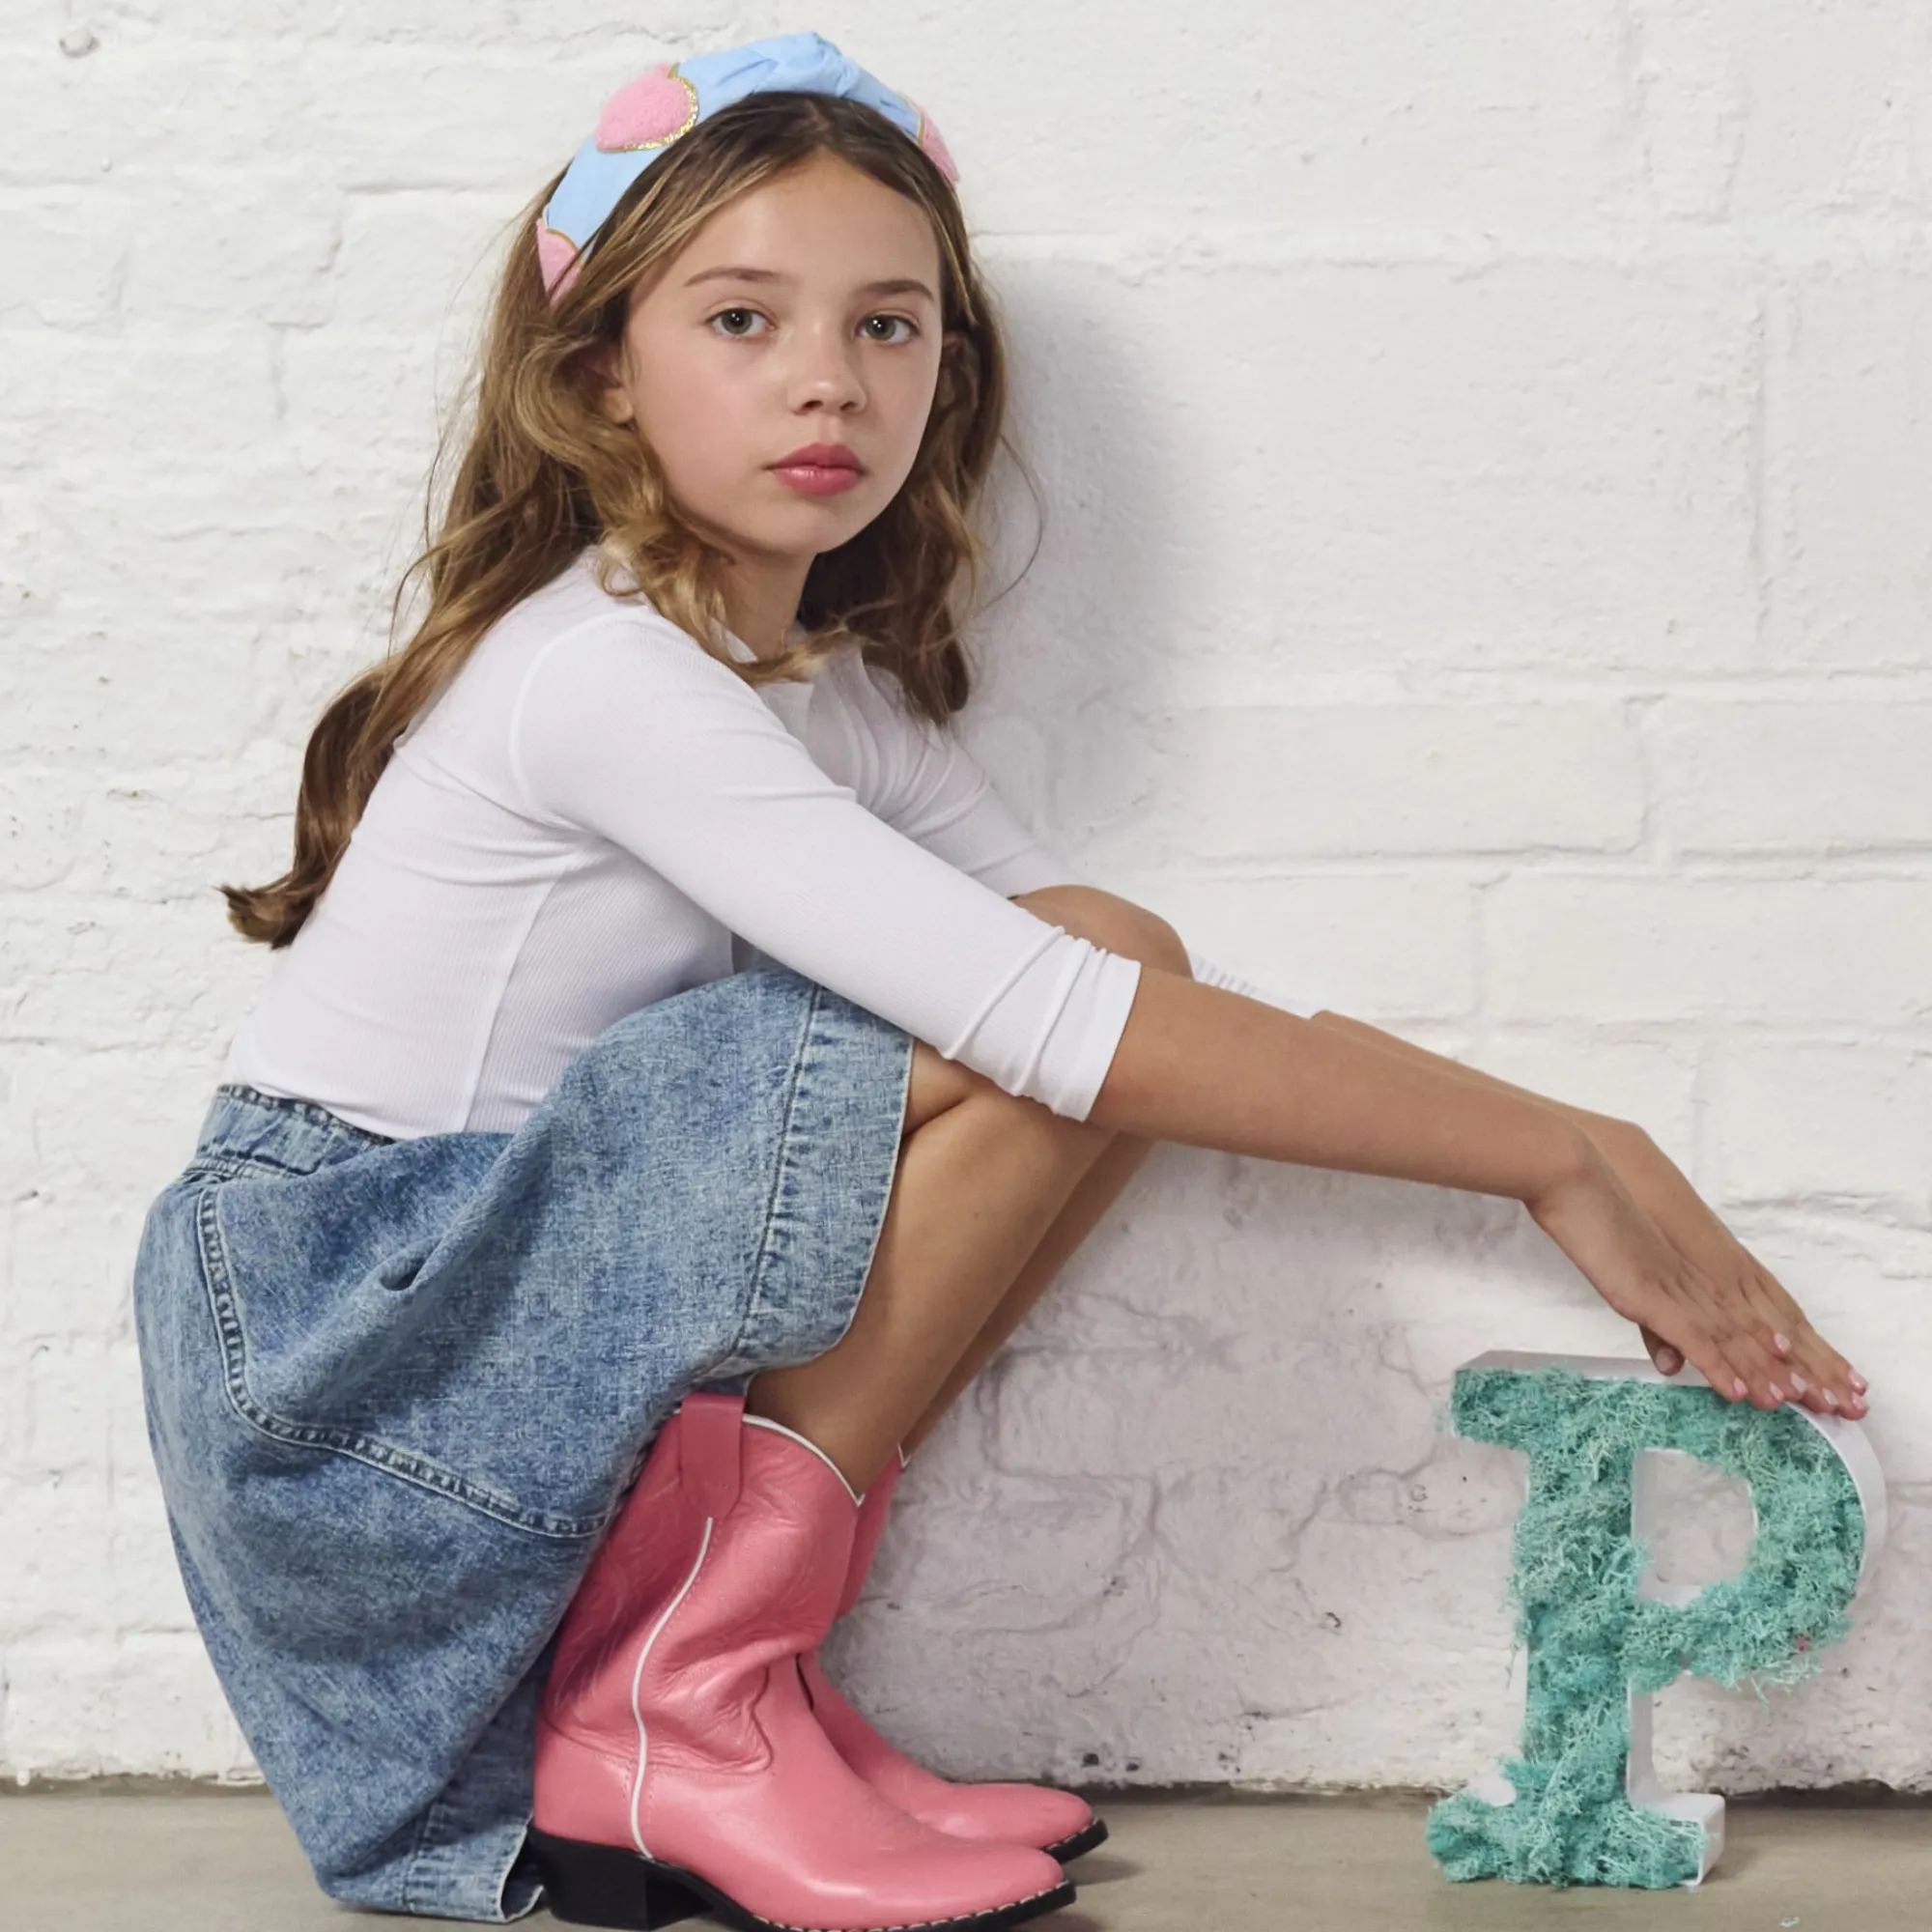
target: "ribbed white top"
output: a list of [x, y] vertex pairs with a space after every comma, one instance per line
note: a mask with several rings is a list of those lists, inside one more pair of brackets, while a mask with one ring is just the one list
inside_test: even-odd
[[1069, 1118], [1086, 1119], [1124, 1027], [1141, 968], [1033, 915], [1005, 896], [1069, 878], [1066, 868], [1025, 832], [956, 740], [906, 708], [895, 682], [849, 648], [809, 680], [752, 689], [650, 608], [605, 595], [586, 554], [492, 628], [452, 681], [401, 736], [327, 889], [234, 1039], [220, 1078], [319, 1102], [351, 1122], [398, 1138], [467, 1128], [514, 1130], [577, 1055], [620, 1016], [766, 957], [788, 964], [997, 1082]]

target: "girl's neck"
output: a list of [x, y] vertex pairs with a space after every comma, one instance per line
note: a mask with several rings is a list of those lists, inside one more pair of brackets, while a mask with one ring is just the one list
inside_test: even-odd
[[727, 575], [724, 590], [727, 623], [733, 634], [765, 660], [777, 655], [783, 649], [794, 625], [810, 559], [795, 566], [788, 561], [776, 567], [749, 568], [742, 563]]

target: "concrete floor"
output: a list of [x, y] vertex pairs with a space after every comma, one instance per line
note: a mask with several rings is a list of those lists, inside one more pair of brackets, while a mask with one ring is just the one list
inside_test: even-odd
[[[1932, 1808], [1735, 1802], [1728, 1812], [1725, 1858], [1700, 1890], [1655, 1893], [1445, 1884], [1423, 1847], [1421, 1800], [1162, 1798], [1110, 1793], [1095, 1796], [1112, 1829], [1109, 1842], [1072, 1866], [1078, 1903], [1031, 1922], [1046, 1932], [1506, 1932], [1520, 1927], [1682, 1928], [1687, 1932], [1923, 1932], [1932, 1926]], [[352, 1913], [321, 1895], [276, 1805], [263, 1794], [148, 1795], [52, 1792], [0, 1797], [0, 1929], [15, 1932], [344, 1932], [353, 1923], [396, 1925], [394, 1916]], [[538, 1929], [556, 1923], [542, 1910], [520, 1923]]]

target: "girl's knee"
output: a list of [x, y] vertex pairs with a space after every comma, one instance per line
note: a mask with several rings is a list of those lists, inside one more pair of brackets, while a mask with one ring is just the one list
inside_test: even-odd
[[1106, 950], [1168, 971], [1191, 978], [1186, 943], [1168, 922], [1145, 907], [1103, 889], [1068, 883], [1014, 895], [1015, 902], [1045, 920]]
[[[1102, 889], [1068, 883], [1013, 895], [1014, 901], [1043, 919], [1105, 950], [1186, 977], [1192, 977], [1186, 945], [1169, 923], [1148, 909]], [[985, 1076], [957, 1062], [947, 1060], [925, 1041], [914, 1041], [902, 1138], [940, 1114], [975, 1095], [996, 1097], [1016, 1106], [1038, 1108], [1040, 1103], [1009, 1095]]]

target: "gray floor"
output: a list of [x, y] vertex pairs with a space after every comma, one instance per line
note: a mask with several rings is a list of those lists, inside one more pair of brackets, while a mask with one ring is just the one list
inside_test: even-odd
[[[1511, 1928], [1678, 1926], [1710, 1932], [1923, 1932], [1932, 1924], [1932, 1808], [1734, 1803], [1723, 1862], [1700, 1890], [1656, 1894], [1444, 1884], [1422, 1845], [1423, 1802], [1414, 1800], [1159, 1798], [1098, 1794], [1113, 1837], [1073, 1866], [1078, 1903], [1032, 1922], [1046, 1932], [1502, 1932]], [[317, 1932], [400, 1922], [394, 1917], [351, 1913], [321, 1896], [274, 1803], [262, 1795], [116, 1795], [57, 1793], [0, 1796], [0, 1925], [7, 1932]], [[556, 1922], [542, 1911], [521, 1923], [539, 1929]]]

